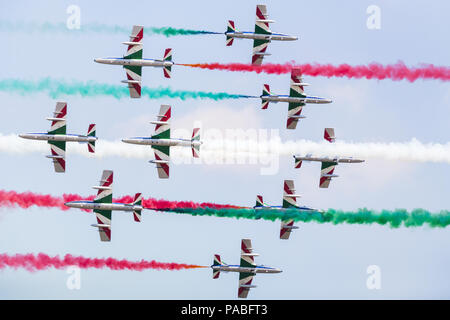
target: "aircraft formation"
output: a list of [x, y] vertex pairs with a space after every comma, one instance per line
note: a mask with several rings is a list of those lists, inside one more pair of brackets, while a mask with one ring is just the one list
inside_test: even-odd
[[[161, 105], [156, 120], [150, 123], [155, 124], [154, 134], [149, 137], [140, 137], [122, 138], [123, 143], [149, 146], [153, 149], [155, 158], [149, 162], [156, 165], [158, 177], [162, 179], [169, 179], [170, 155], [170, 147], [191, 147], [193, 157], [200, 158], [200, 128], [194, 128], [191, 139], [172, 138], [170, 132], [170, 124], [172, 108], [170, 105]], [[113, 182], [113, 170], [104, 170], [99, 185], [92, 187], [98, 191], [96, 197], [91, 201], [84, 200], [65, 202], [67, 207], [91, 210], [95, 213], [97, 223], [91, 225], [98, 230], [101, 242], [110, 242], [112, 238], [111, 224], [113, 211], [132, 212], [135, 222], [141, 222], [143, 208], [141, 192], [136, 194], [132, 203], [114, 203], [112, 198]], [[122, 42], [128, 47], [123, 58], [98, 58], [93, 60], [98, 63], [123, 66], [127, 79], [121, 81], [127, 84], [131, 98], [141, 98], [141, 87], [142, 67], [155, 67], [162, 68], [164, 77], [171, 78], [171, 72], [174, 65], [172, 61], [172, 49], [166, 49], [161, 60], [143, 58], [143, 41], [144, 30], [143, 26], [134, 25], [128, 42]], [[19, 134], [21, 138], [47, 141], [50, 146], [51, 155], [46, 156], [53, 161], [55, 173], [63, 173], [67, 169], [65, 156], [66, 142], [87, 143], [88, 152], [94, 153], [96, 140], [96, 124], [90, 124], [86, 135], [66, 134], [67, 102], [57, 102], [53, 116], [46, 119], [51, 121], [51, 126], [47, 133], [33, 133]], [[293, 68], [291, 74], [290, 90], [289, 95], [273, 95], [268, 84], [263, 84], [263, 91], [260, 97], [262, 109], [268, 109], [269, 103], [288, 102], [286, 129], [295, 129], [299, 120], [305, 118], [301, 113], [306, 104], [330, 104], [332, 99], [307, 95], [303, 88], [309, 84], [303, 82], [301, 69]], [[253, 39], [253, 49], [251, 59], [252, 65], [261, 65], [264, 56], [269, 55], [266, 51], [268, 44], [273, 41], [294, 41], [299, 37], [272, 32], [268, 26], [275, 21], [268, 19], [267, 9], [265, 5], [256, 5], [255, 32], [238, 32], [233, 21], [228, 21], [226, 35], [226, 46], [232, 46], [234, 39]], [[255, 264], [254, 259], [258, 254], [254, 254], [251, 239], [242, 239], [240, 265], [228, 265], [216, 254], [211, 266], [214, 280], [219, 277], [220, 272], [239, 272], [238, 298], [246, 298], [250, 289], [255, 287], [252, 283], [254, 275], [258, 273], [281, 273], [281, 269]], [[341, 163], [359, 163], [365, 161], [361, 159], [343, 158], [337, 156], [321, 157], [309, 154], [305, 155], [293, 155], [295, 161], [294, 167], [299, 169], [304, 161], [322, 162], [319, 188], [328, 188], [332, 178], [338, 177], [334, 173], [335, 166]], [[316, 213], [322, 210], [299, 205], [296, 200], [301, 196], [296, 193], [293, 180], [285, 180], [283, 184], [282, 204], [278, 207], [265, 204], [261, 195], [257, 195], [254, 210], [271, 211], [299, 210], [306, 213]], [[279, 239], [288, 240], [293, 230], [300, 228], [294, 225], [294, 219], [281, 221]], [[335, 141], [334, 128], [324, 128], [324, 139], [331, 143]]]

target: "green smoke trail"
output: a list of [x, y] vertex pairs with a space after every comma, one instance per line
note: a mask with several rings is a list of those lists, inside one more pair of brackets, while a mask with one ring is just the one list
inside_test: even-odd
[[195, 216], [210, 216], [234, 218], [240, 219], [240, 218], [257, 220], [260, 219], [272, 221], [278, 220], [283, 221], [291, 219], [297, 222], [306, 222], [329, 223], [336, 225], [345, 223], [350, 224], [372, 224], [387, 225], [393, 228], [397, 228], [402, 226], [409, 227], [418, 227], [426, 225], [433, 227], [439, 227], [443, 228], [450, 225], [450, 211], [443, 210], [438, 213], [432, 213], [423, 209], [415, 209], [410, 212], [404, 209], [374, 211], [364, 208], [352, 212], [330, 209], [326, 211], [310, 211], [294, 209], [274, 210], [276, 209], [256, 209], [248, 208], [240, 209], [184, 208], [175, 208], [171, 209], [160, 209], [156, 210], [184, 214], [189, 214]]
[[[102, 24], [95, 23], [83, 24], [80, 25], [80, 29], [69, 29], [65, 23], [47, 23], [49, 22], [42, 23], [28, 22], [30, 23], [18, 22], [0, 21], [0, 31], [6, 32], [45, 33], [58, 33], [71, 34], [94, 33], [125, 34], [130, 36], [131, 30], [131, 26], [126, 27], [122, 26]], [[144, 34], [155, 34], [162, 35], [167, 37], [181, 35], [221, 34], [220, 33], [208, 31], [166, 27], [144, 27]]]
[[[83, 97], [93, 97], [108, 96], [116, 99], [129, 98], [129, 92], [126, 85], [114, 85], [89, 81], [84, 82], [78, 81], [68, 81], [49, 78], [45, 78], [35, 81], [15, 79], [4, 79], [0, 80], [0, 92], [15, 93], [22, 95], [27, 95], [39, 93], [45, 93], [54, 99], [65, 96], [79, 95]], [[178, 98], [183, 100], [190, 99], [208, 99], [219, 100], [228, 99], [249, 98], [249, 96], [219, 92], [215, 93], [211, 92], [174, 90], [169, 87], [162, 87], [156, 88], [142, 87], [141, 95], [150, 99], [169, 98]]]

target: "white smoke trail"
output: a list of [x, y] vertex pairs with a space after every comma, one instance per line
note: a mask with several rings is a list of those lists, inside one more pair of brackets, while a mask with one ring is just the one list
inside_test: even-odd
[[[316, 156], [347, 156], [368, 160], [377, 159], [400, 161], [450, 163], [450, 142], [445, 144], [435, 143], [423, 143], [414, 138], [407, 142], [375, 143], [377, 142], [361, 143], [338, 141], [332, 144], [324, 141], [318, 142], [307, 140], [286, 141], [282, 142], [279, 138], [275, 139], [210, 139], [204, 138], [200, 154], [202, 163], [217, 164], [224, 164], [243, 163], [256, 164], [263, 157], [270, 155], [288, 156], [312, 154]], [[96, 154], [88, 153], [86, 144], [68, 143], [66, 150], [68, 155], [73, 154], [94, 158], [119, 157], [151, 160], [154, 156], [151, 147], [126, 144], [119, 140], [109, 141], [99, 139], [96, 144]], [[30, 153], [38, 153], [49, 154], [49, 147], [44, 141], [35, 141], [23, 139], [14, 134], [4, 135], [0, 134], [0, 153], [24, 155]], [[171, 158], [174, 162], [185, 163], [192, 161], [192, 154], [190, 148], [173, 147], [171, 151]]]

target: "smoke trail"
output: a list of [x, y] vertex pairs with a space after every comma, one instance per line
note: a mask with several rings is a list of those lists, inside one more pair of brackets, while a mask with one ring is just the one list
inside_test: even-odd
[[[64, 194], [61, 196], [44, 195], [31, 192], [24, 192], [20, 193], [15, 191], [0, 190], [0, 207], [7, 207], [11, 208], [18, 207], [26, 209], [32, 206], [51, 208], [57, 208], [63, 210], [71, 209], [63, 204], [66, 202], [81, 200], [93, 200], [94, 196], [93, 195], [86, 197], [75, 194]], [[218, 209], [229, 208], [241, 208], [238, 206], [217, 204], [213, 203], [199, 203], [188, 201], [171, 201], [160, 199], [148, 198], [143, 200], [142, 207], [149, 209], [156, 209], [167, 208], [171, 209], [182, 208], [189, 208], [194, 209], [206, 207]], [[132, 196], [124, 196], [119, 198], [113, 199], [114, 202], [123, 203], [132, 203], [134, 199]]]
[[[261, 209], [255, 210], [251, 208], [210, 203], [197, 203], [189, 201], [171, 201], [160, 199], [148, 198], [143, 200], [143, 207], [151, 210], [203, 216], [208, 216], [251, 219], [256, 220], [262, 219], [272, 221], [279, 220], [283, 221], [291, 219], [295, 221], [340, 224], [344, 223], [351, 224], [371, 224], [388, 225], [395, 228], [402, 226], [415, 227], [426, 225], [433, 227], [447, 227], [450, 223], [450, 211], [443, 210], [438, 213], [432, 213], [423, 209], [415, 209], [410, 212], [403, 209], [375, 211], [363, 208], [353, 212], [331, 209], [324, 211], [305, 211], [294, 209], [275, 210], [267, 209]], [[64, 210], [68, 210], [64, 203], [70, 201], [83, 200], [92, 200], [95, 196], [84, 197], [74, 194], [65, 194], [60, 197], [36, 194], [31, 192], [18, 193], [14, 191], [8, 191], [0, 190], [0, 206], [28, 208], [32, 206], [51, 208], [58, 208]], [[125, 196], [112, 200], [121, 203], [132, 203], [133, 197]]]
[[[79, 29], [69, 29], [65, 23], [37, 23], [33, 22], [29, 23], [21, 22], [0, 21], [0, 32], [15, 32], [36, 33], [56, 33], [73, 34], [96, 33], [122, 34], [130, 36], [131, 32], [131, 26], [126, 27], [122, 26], [93, 23], [85, 24], [81, 24]], [[180, 35], [183, 36], [193, 35], [220, 34], [224, 34], [215, 32], [202, 30], [197, 30], [168, 27], [144, 27], [144, 35], [154, 34], [161, 35], [168, 37]]]
[[125, 259], [120, 260], [112, 258], [88, 258], [80, 256], [73, 256], [67, 253], [62, 259], [57, 255], [53, 257], [43, 253], [35, 254], [18, 254], [12, 255], [4, 254], [0, 254], [0, 269], [4, 269], [8, 267], [16, 269], [23, 268], [31, 272], [39, 270], [45, 270], [50, 268], [61, 269], [71, 266], [77, 266], [83, 269], [101, 269], [108, 268], [112, 270], [122, 270], [143, 271], [148, 269], [165, 270], [177, 270], [199, 268], [206, 268], [203, 266], [188, 264], [170, 263], [166, 263], [154, 261], [155, 260], [149, 261], [144, 260], [138, 261], [129, 261]]
[[[73, 80], [69, 82], [64, 80], [60, 80], [49, 78], [45, 78], [37, 81], [33, 81], [16, 79], [4, 79], [0, 80], [0, 92], [15, 93], [22, 95], [21, 96], [39, 93], [44, 93], [54, 99], [65, 96], [78, 95], [82, 97], [95, 97], [108, 96], [116, 99], [129, 98], [129, 92], [127, 87], [122, 85], [114, 85], [89, 81], [83, 82]], [[182, 100], [191, 99], [209, 99], [218, 100], [229, 99], [250, 98], [250, 96], [221, 92], [215, 93], [211, 92], [174, 90], [168, 87], [151, 88], [142, 86], [141, 95], [150, 99], [171, 98], [178, 98]]]
[[[361, 143], [338, 141], [332, 144], [325, 141], [321, 142], [316, 142], [309, 140], [289, 140], [284, 142], [279, 139], [251, 139], [247, 138], [237, 139], [208, 139], [208, 131], [204, 130], [202, 137], [203, 144], [198, 162], [204, 164], [223, 164], [225, 159], [232, 161], [236, 164], [255, 164], [262, 163], [269, 155], [290, 156], [296, 154], [303, 156], [309, 153], [319, 157], [353, 157], [367, 160], [378, 159], [397, 161], [418, 162], [450, 163], [450, 142], [444, 144], [436, 143], [423, 143], [414, 138], [407, 142], [369, 143]], [[120, 141], [99, 140], [96, 145], [96, 154], [87, 153], [85, 145], [75, 144], [70, 144], [67, 149], [67, 155], [74, 154], [93, 158], [120, 157], [138, 159], [152, 159], [154, 156], [151, 148], [127, 144]], [[0, 152], [11, 154], [48, 153], [48, 145], [35, 141], [23, 139], [14, 134], [4, 135], [0, 134]], [[190, 148], [171, 148], [171, 157], [174, 162], [191, 163], [192, 157]]]
[[158, 210], [196, 216], [207, 216], [224, 217], [240, 219], [240, 218], [257, 220], [260, 219], [272, 221], [278, 220], [283, 221], [291, 219], [298, 222], [306, 222], [329, 223], [336, 225], [345, 223], [350, 224], [372, 224], [387, 225], [393, 228], [397, 228], [402, 226], [409, 227], [418, 227], [426, 225], [433, 227], [447, 227], [450, 223], [450, 211], [443, 210], [438, 213], [432, 213], [423, 209], [415, 209], [410, 212], [404, 209], [388, 210], [383, 210], [379, 212], [367, 209], [359, 209], [353, 212], [331, 209], [323, 212], [319, 211], [313, 212], [294, 209], [277, 210], [269, 209], [260, 209], [256, 210], [251, 208], [231, 209], [195, 208], [177, 208], [175, 209], [160, 209]]
[[311, 76], [338, 77], [374, 79], [382, 80], [389, 79], [397, 81], [406, 79], [411, 82], [421, 79], [431, 79], [445, 81], [450, 81], [450, 67], [442, 66], [435, 66], [431, 64], [421, 64], [417, 67], [407, 67], [403, 62], [387, 65], [382, 65], [378, 63], [371, 63], [367, 65], [362, 65], [352, 66], [348, 64], [341, 64], [337, 66], [329, 64], [320, 64], [316, 63], [312, 64], [296, 64], [293, 62], [282, 64], [264, 64], [260, 66], [250, 65], [252, 64], [232, 63], [227, 64], [215, 63], [191, 64], [179, 64], [185, 66], [214, 70], [240, 71], [273, 74], [282, 74], [291, 72], [293, 67], [300, 67], [303, 74]]

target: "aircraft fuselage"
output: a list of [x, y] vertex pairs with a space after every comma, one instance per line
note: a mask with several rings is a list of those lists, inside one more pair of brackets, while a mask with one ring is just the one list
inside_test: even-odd
[[238, 265], [212, 265], [211, 268], [216, 271], [229, 272], [250, 273], [280, 273], [283, 271], [277, 268], [263, 266], [247, 267], [242, 267]]
[[294, 154], [294, 158], [297, 162], [298, 160], [307, 161], [327, 162], [350, 163], [361, 163], [366, 161], [364, 160], [360, 159], [356, 159], [349, 157], [350, 158], [345, 158], [333, 157], [335, 158], [327, 157], [310, 157], [304, 156], [306, 157], [296, 156]]
[[195, 140], [193, 141], [189, 139], [160, 139], [148, 137], [132, 137], [134, 138], [122, 139], [123, 142], [133, 144], [144, 145], [167, 146], [186, 146], [190, 147], [195, 146], [199, 146], [203, 143], [201, 141]]
[[277, 33], [267, 34], [257, 34], [253, 32], [225, 32], [225, 36], [234, 38], [243, 39], [248, 39], [274, 41], [291, 41], [298, 40], [298, 37], [284, 34]]
[[258, 206], [260, 207], [254, 206], [253, 209], [260, 210], [271, 210], [288, 211], [297, 210], [301, 211], [314, 212], [320, 212], [320, 210], [313, 208], [308, 207], [304, 207], [298, 206], [300, 207], [295, 207], [285, 208], [281, 206], [270, 206], [267, 205], [263, 206]]
[[66, 202], [65, 205], [72, 208], [99, 210], [104, 210], [125, 211], [136, 211], [143, 210], [143, 207], [138, 205], [118, 203], [96, 203], [92, 201], [73, 201], [69, 202]]
[[25, 134], [19, 134], [19, 137], [27, 139], [36, 140], [56, 141], [75, 142], [95, 142], [98, 138], [96, 137], [80, 135], [70, 134], [65, 134], [63, 135], [59, 134], [37, 133], [29, 133]]
[[330, 103], [333, 101], [330, 99], [313, 96], [297, 97], [293, 97], [286, 95], [271, 95], [269, 96], [265, 95], [261, 95], [260, 97], [263, 101], [267, 101], [275, 103], [279, 102], [296, 103], [304, 103], [321, 104]]
[[135, 59], [115, 58], [98, 58], [93, 60], [98, 63], [115, 65], [130, 66], [138, 66], [145, 67], [143, 66], [162, 67], [169, 67], [174, 65], [175, 64], [171, 61], [167, 61], [152, 59]]

